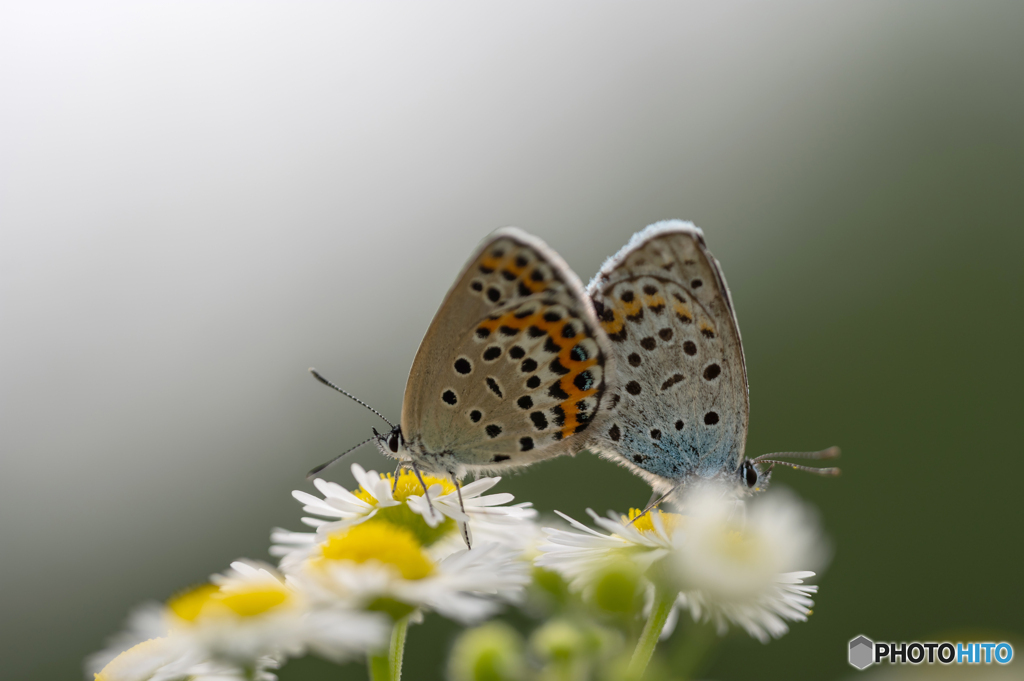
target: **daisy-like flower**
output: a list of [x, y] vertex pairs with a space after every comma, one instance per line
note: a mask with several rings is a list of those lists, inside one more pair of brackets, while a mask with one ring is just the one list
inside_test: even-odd
[[[396, 621], [416, 611], [432, 610], [462, 622], [475, 622], [497, 610], [503, 600], [515, 600], [529, 580], [530, 563], [524, 556], [525, 545], [534, 536], [533, 511], [529, 504], [508, 505], [514, 498], [508, 494], [483, 494], [498, 482], [498, 478], [481, 479], [462, 487], [462, 507], [456, 487], [450, 481], [424, 475], [430, 498], [429, 506], [419, 480], [413, 473], [405, 472], [396, 479], [354, 466], [352, 470], [361, 487], [351, 492], [336, 484], [319, 480], [315, 483], [323, 498], [300, 492], [293, 493], [307, 512], [322, 517], [302, 519], [317, 530], [309, 533], [274, 530], [272, 554], [282, 556], [281, 565], [291, 583], [319, 603], [338, 603], [350, 608], [386, 612]], [[469, 550], [463, 541], [467, 522], [476, 538]]]
[[315, 533], [292, 532], [276, 528], [272, 534], [271, 554], [282, 558], [281, 568], [287, 570], [316, 552], [315, 546], [332, 533], [373, 518], [409, 529], [436, 559], [441, 559], [461, 548], [463, 541], [460, 537], [474, 537], [473, 542], [494, 543], [524, 547], [537, 513], [529, 502], [508, 505], [515, 497], [507, 493], [485, 495], [501, 478], [481, 478], [462, 487], [460, 505], [459, 492], [450, 480], [427, 475], [422, 476], [429, 495], [429, 504], [418, 477], [413, 472], [401, 471], [396, 482], [393, 475], [366, 471], [356, 463], [350, 469], [360, 487], [352, 492], [337, 484], [316, 478], [313, 482], [323, 499], [297, 489], [292, 495], [304, 505], [303, 510], [317, 517], [304, 517], [301, 522], [316, 529]]
[[639, 516], [639, 510], [632, 509], [628, 517], [616, 517], [613, 513], [604, 519], [591, 510], [586, 509], [594, 523], [610, 534], [596, 531], [562, 513], [555, 511], [574, 529], [544, 528], [545, 539], [537, 547], [540, 554], [534, 561], [537, 566], [557, 572], [569, 581], [570, 587], [578, 591], [587, 591], [595, 578], [609, 565], [624, 559], [634, 563], [645, 572], [656, 562], [668, 556], [673, 551], [673, 536], [682, 519], [679, 515], [657, 511]]
[[[87, 660], [87, 668], [104, 665], [96, 677], [108, 681], [129, 681], [133, 679], [159, 681], [188, 677], [198, 679], [274, 679], [271, 670], [287, 657], [312, 651], [337, 662], [385, 645], [388, 629], [386, 619], [374, 614], [344, 610], [338, 607], [312, 607], [307, 597], [289, 585], [271, 567], [237, 560], [226, 573], [212, 576], [211, 581], [175, 596], [163, 606], [147, 605], [130, 618], [128, 630], [112, 639], [111, 646]], [[136, 644], [114, 657], [118, 646], [148, 635], [157, 635]]]
[[492, 543], [476, 543], [472, 549], [458, 549], [438, 561], [410, 529], [382, 520], [374, 519], [336, 530], [317, 543], [303, 561], [291, 564], [289, 580], [319, 603], [342, 603], [347, 607], [386, 612], [396, 621], [417, 610], [434, 610], [450, 618], [466, 623], [478, 621], [500, 608], [499, 600], [513, 600], [529, 580], [529, 566], [516, 548]]
[[714, 622], [721, 634], [731, 622], [742, 627], [752, 636], [763, 642], [788, 633], [787, 621], [806, 621], [818, 586], [803, 583], [809, 578], [824, 564], [826, 549], [815, 514], [794, 496], [781, 489], [748, 502], [745, 514], [738, 512], [737, 505], [708, 490], [687, 501], [690, 511], [681, 548], [672, 554], [673, 574], [683, 592], [679, 603], [689, 608], [694, 619]]
[[182, 655], [180, 649], [169, 638], [156, 638], [139, 643], [118, 655], [93, 676], [93, 681], [203, 681], [276, 681], [276, 677], [271, 671], [279, 666], [277, 661], [269, 656], [256, 660], [247, 670], [228, 664], [207, 661], [197, 662], [195, 655]]
[[[657, 511], [639, 517], [635, 509], [627, 516], [602, 518], [588, 510], [595, 523], [609, 534], [598, 532], [567, 517], [573, 530], [544, 528], [547, 535], [535, 564], [561, 573], [574, 589], [586, 592], [602, 569], [614, 561], [629, 560], [645, 573], [650, 610], [654, 585], [680, 593], [675, 607], [687, 608], [696, 621], [712, 621], [723, 634], [730, 622], [744, 628], [751, 635], [764, 643], [789, 631], [785, 621], [805, 621], [813, 604], [810, 596], [818, 587], [802, 583], [816, 573], [795, 567], [818, 567], [823, 561], [823, 540], [812, 512], [794, 497], [779, 490], [753, 501], [748, 507], [713, 488], [705, 488], [685, 499], [686, 516]], [[662, 633], [670, 633], [678, 615], [674, 608]]]

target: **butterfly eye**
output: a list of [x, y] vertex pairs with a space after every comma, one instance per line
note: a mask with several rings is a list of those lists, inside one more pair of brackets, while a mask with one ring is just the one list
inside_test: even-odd
[[389, 448], [393, 453], [397, 453], [399, 449], [399, 436], [397, 432], [393, 432], [388, 440], [388, 444]]
[[746, 483], [749, 488], [753, 488], [757, 484], [758, 475], [753, 465], [749, 462], [745, 462], [744, 467], [744, 473], [743, 473]]

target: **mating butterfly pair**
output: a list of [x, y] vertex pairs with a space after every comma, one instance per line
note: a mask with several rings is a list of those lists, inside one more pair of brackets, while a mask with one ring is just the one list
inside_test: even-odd
[[[744, 458], [749, 411], [747, 376], [738, 326], [722, 270], [706, 247], [701, 229], [676, 220], [656, 223], [638, 233], [602, 267], [586, 289], [560, 256], [542, 241], [515, 228], [498, 229], [480, 245], [444, 299], [417, 352], [406, 387], [400, 425], [373, 437], [381, 452], [415, 469], [460, 479], [467, 473], [494, 472], [589, 448], [630, 469], [648, 481], [657, 494], [666, 494], [694, 480], [717, 480], [744, 492], [764, 489], [771, 474], [756, 463], [790, 463]], [[839, 453], [834, 449], [808, 456], [823, 458]]]

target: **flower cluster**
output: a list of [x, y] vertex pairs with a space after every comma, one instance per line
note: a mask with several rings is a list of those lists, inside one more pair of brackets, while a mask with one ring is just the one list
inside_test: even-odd
[[632, 567], [647, 595], [649, 612], [655, 589], [678, 595], [661, 634], [666, 637], [672, 631], [680, 608], [688, 610], [695, 621], [712, 621], [721, 634], [733, 623], [764, 643], [789, 631], [786, 621], [806, 621], [818, 586], [804, 584], [824, 562], [824, 543], [812, 511], [790, 494], [778, 491], [747, 503], [734, 500], [709, 487], [691, 494], [682, 503], [683, 514], [655, 511], [641, 515], [635, 508], [628, 516], [601, 517], [589, 510], [594, 523], [606, 533], [596, 531], [564, 515], [572, 529], [545, 528], [546, 540], [538, 547], [541, 554], [536, 563], [567, 578], [571, 587], [586, 594], [598, 591], [609, 574], [621, 574], [623, 566]]
[[249, 561], [236, 561], [230, 570], [176, 596], [163, 605], [146, 605], [133, 615], [126, 630], [112, 640], [109, 647], [86, 661], [97, 681], [153, 681], [235, 679], [274, 679], [272, 671], [287, 658], [312, 652], [334, 661], [386, 652], [389, 632], [430, 610], [464, 623], [476, 622], [494, 613], [505, 602], [515, 600], [529, 580], [530, 565], [523, 553], [525, 538], [534, 536], [534, 511], [529, 504], [509, 505], [511, 494], [484, 494], [500, 480], [486, 477], [458, 489], [449, 481], [425, 475], [422, 486], [415, 474], [381, 475], [354, 465], [351, 469], [360, 486], [353, 491], [319, 479], [314, 482], [323, 498], [299, 491], [293, 493], [312, 517], [302, 518], [313, 532], [273, 531], [271, 553], [281, 558], [279, 569]]
[[[670, 636], [682, 612], [703, 624], [710, 637], [736, 626], [764, 643], [787, 633], [790, 622], [807, 620], [817, 586], [804, 583], [825, 563], [825, 543], [812, 510], [791, 495], [777, 490], [748, 502], [736, 500], [727, 490], [704, 486], [688, 493], [673, 512], [655, 510], [602, 517], [589, 510], [594, 528], [566, 516], [541, 532], [530, 503], [515, 503], [511, 494], [490, 492], [500, 479], [482, 478], [461, 487], [449, 480], [411, 473], [381, 474], [352, 465], [355, 489], [318, 479], [314, 483], [319, 495], [296, 491], [292, 494], [302, 505], [307, 531], [272, 530], [270, 553], [279, 559], [277, 567], [240, 559], [222, 573], [159, 604], [145, 605], [132, 615], [125, 630], [85, 664], [96, 681], [275, 681], [274, 670], [290, 658], [311, 653], [336, 662], [366, 656], [372, 679], [399, 679], [406, 627], [431, 611], [465, 625], [480, 624], [510, 602], [543, 621], [527, 637], [497, 621], [464, 632], [453, 648], [447, 672], [453, 681], [549, 679], [658, 679], [658, 663], [650, 664], [658, 639]], [[641, 620], [645, 622], [638, 639], [631, 642]]]

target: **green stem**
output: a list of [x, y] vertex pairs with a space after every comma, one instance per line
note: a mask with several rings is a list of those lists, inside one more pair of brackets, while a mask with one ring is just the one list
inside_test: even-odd
[[389, 659], [387, 653], [381, 653], [369, 654], [367, 662], [370, 681], [391, 681], [391, 677], [389, 665]]
[[661, 587], [656, 587], [655, 594], [651, 612], [638, 641], [628, 669], [628, 678], [634, 681], [641, 679], [649, 663], [667, 619], [676, 600], [678, 592], [665, 590]]
[[396, 622], [393, 630], [390, 645], [389, 658], [392, 674], [391, 681], [401, 681], [404, 650], [409, 620], [408, 616], [401, 619]]
[[406, 636], [408, 625], [408, 617], [405, 617], [394, 623], [389, 649], [385, 651], [380, 651], [368, 655], [368, 665], [370, 681], [400, 681]]

